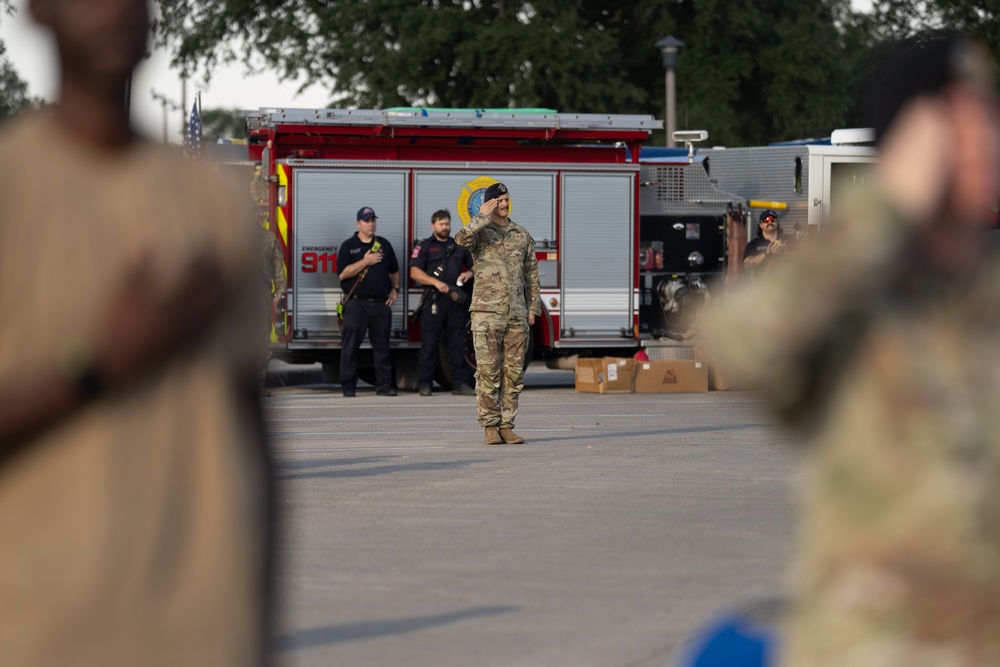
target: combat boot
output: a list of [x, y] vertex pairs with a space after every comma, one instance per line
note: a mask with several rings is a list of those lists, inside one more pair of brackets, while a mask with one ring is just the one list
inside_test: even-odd
[[504, 440], [501, 436], [496, 426], [485, 426], [484, 443], [487, 445], [499, 445], [504, 443]]
[[476, 396], [476, 390], [468, 384], [463, 384], [456, 387], [452, 390], [452, 395], [469, 396]]
[[499, 430], [499, 435], [505, 444], [520, 444], [524, 443], [524, 438], [514, 433], [510, 428], [502, 427]]

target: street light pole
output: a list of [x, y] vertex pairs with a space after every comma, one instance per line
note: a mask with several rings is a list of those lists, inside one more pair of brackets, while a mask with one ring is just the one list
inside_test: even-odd
[[674, 68], [668, 68], [665, 75], [666, 87], [666, 119], [667, 147], [674, 147], [676, 144], [673, 138], [673, 134], [676, 129], [676, 106], [675, 75]]
[[160, 103], [162, 108], [163, 126], [163, 143], [168, 143], [168, 109], [174, 111], [178, 109], [178, 106], [171, 100], [151, 89], [151, 95], [153, 100]]
[[674, 70], [685, 43], [672, 36], [667, 36], [656, 42], [655, 46], [661, 50], [664, 65], [666, 72], [665, 76], [666, 92], [666, 146], [672, 147], [676, 145], [672, 135], [676, 129], [676, 106], [675, 75]]

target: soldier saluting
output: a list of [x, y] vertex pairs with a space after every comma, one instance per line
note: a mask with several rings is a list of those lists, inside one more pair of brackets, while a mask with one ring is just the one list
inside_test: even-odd
[[510, 198], [507, 187], [502, 183], [495, 183], [487, 189], [480, 212], [454, 237], [457, 243], [470, 251], [475, 263], [476, 273], [471, 310], [472, 330], [477, 363], [477, 408], [479, 424], [485, 428], [484, 442], [489, 445], [523, 443], [524, 439], [513, 432], [519, 396], [523, 388], [523, 368], [530, 327], [540, 314], [538, 267], [534, 241], [528, 232], [509, 218]]

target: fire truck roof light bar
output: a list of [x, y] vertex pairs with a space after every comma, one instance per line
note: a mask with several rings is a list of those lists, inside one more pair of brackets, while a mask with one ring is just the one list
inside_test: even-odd
[[242, 115], [248, 118], [251, 128], [267, 127], [280, 124], [368, 126], [429, 127], [452, 127], [466, 125], [473, 128], [524, 129], [607, 130], [654, 130], [663, 128], [663, 122], [647, 115], [579, 114], [557, 113], [535, 113], [464, 111], [411, 111], [269, 108], [262, 108], [255, 111], [243, 111]]

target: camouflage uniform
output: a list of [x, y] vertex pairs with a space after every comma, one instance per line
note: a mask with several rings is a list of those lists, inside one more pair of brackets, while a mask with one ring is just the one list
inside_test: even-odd
[[784, 664], [796, 666], [906, 667], [1000, 665], [1000, 344], [1000, 258], [996, 252], [967, 284], [939, 277], [918, 266], [912, 250], [916, 228], [872, 192], [846, 218], [823, 231], [823, 244], [809, 244], [781, 261], [747, 290], [730, 295], [726, 309], [707, 315], [716, 361], [762, 389], [781, 414], [812, 437], [802, 490], [804, 503], [793, 578], [795, 602], [786, 630]]
[[488, 215], [476, 215], [455, 237], [457, 243], [471, 251], [476, 268], [471, 311], [472, 328], [477, 364], [477, 406], [479, 425], [512, 428], [517, 411], [518, 398], [523, 388], [523, 364], [529, 336], [528, 315], [540, 316], [538, 268], [533, 239], [524, 228], [509, 220], [506, 227], [493, 223]]
[[286, 281], [283, 254], [278, 240], [274, 233], [258, 225], [258, 264], [257, 268], [260, 284], [258, 290], [259, 306], [262, 319], [261, 326], [264, 331], [264, 346], [260, 371], [259, 380], [262, 385], [265, 378], [270, 357], [269, 345], [271, 340], [273, 300], [274, 296], [284, 293], [286, 286]]

